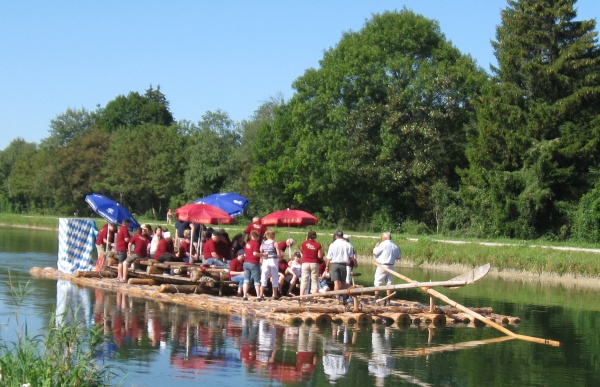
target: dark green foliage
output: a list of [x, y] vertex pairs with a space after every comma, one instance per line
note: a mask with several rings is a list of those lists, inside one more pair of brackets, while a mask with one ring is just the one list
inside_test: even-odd
[[359, 230], [454, 234], [460, 236], [565, 239], [573, 234], [578, 240], [598, 241], [597, 176], [600, 133], [600, 54], [594, 21], [577, 21], [573, 0], [509, 0], [493, 43], [498, 62], [490, 78], [466, 55], [461, 54], [444, 36], [436, 22], [407, 10], [373, 15], [360, 31], [344, 33], [338, 44], [325, 52], [317, 68], [308, 69], [292, 83], [296, 93], [286, 102], [280, 95], [260, 105], [251, 119], [235, 122], [223, 111], [206, 112], [199, 122], [175, 121], [160, 87], [122, 95], [93, 112], [69, 109], [50, 122], [50, 135], [39, 146], [17, 139], [0, 153], [0, 210], [18, 212], [91, 213], [82, 197], [95, 191], [115, 198], [135, 212], [162, 219], [167, 207], [174, 208], [211, 193], [233, 191], [250, 198], [249, 216], [292, 207], [315, 213], [322, 227], [341, 227]]
[[132, 91], [126, 96], [121, 95], [108, 103], [105, 108], [100, 111], [98, 122], [99, 126], [110, 132], [115, 131], [120, 128], [132, 128], [144, 124], [152, 124], [168, 126], [174, 122], [174, 118], [169, 110], [168, 102], [165, 96], [160, 91], [160, 85], [155, 91], [151, 86], [144, 95]]
[[346, 32], [338, 45], [325, 53], [318, 69], [310, 69], [293, 83], [297, 92], [289, 102], [278, 110], [273, 122], [260, 128], [254, 150], [257, 164], [251, 172], [250, 183], [252, 188], [263, 191], [277, 208], [295, 206], [319, 213], [329, 221], [358, 223], [372, 218], [382, 224], [376, 213], [385, 209], [395, 224], [405, 217], [421, 218], [430, 206], [428, 192], [435, 181], [442, 179], [456, 186], [455, 167], [467, 165], [463, 150], [465, 145], [464, 125], [472, 118], [471, 101], [485, 78], [469, 57], [462, 55], [443, 37], [436, 22], [404, 10], [374, 16], [360, 32]]
[[530, 238], [553, 235], [563, 238], [568, 236], [565, 226], [570, 219], [570, 210], [590, 187], [589, 170], [598, 165], [598, 114], [600, 110], [600, 60], [594, 21], [575, 21], [574, 0], [525, 0], [509, 2], [509, 7], [502, 12], [502, 25], [497, 28], [497, 41], [493, 43], [499, 66], [495, 68], [493, 81], [483, 92], [478, 108], [478, 127], [470, 133], [467, 155], [471, 166], [462, 172], [462, 196], [472, 212], [473, 223], [481, 224], [485, 235]]

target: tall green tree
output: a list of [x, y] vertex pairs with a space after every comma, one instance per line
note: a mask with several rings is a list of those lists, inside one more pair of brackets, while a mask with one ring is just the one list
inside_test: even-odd
[[104, 108], [99, 110], [98, 125], [108, 131], [112, 132], [120, 128], [132, 128], [144, 124], [153, 124], [166, 126], [170, 126], [174, 121], [173, 116], [169, 109], [169, 103], [164, 94], [160, 92], [160, 85], [154, 90], [151, 85], [144, 95], [132, 91], [126, 96], [120, 95], [108, 103]]
[[280, 108], [274, 121], [259, 131], [255, 152], [257, 159], [251, 175], [252, 186], [271, 196], [274, 201], [285, 200], [287, 205], [298, 206], [320, 213], [324, 218], [337, 223], [367, 222], [380, 211], [399, 223], [407, 218], [418, 219], [426, 217], [432, 205], [429, 195], [431, 186], [440, 180], [456, 188], [459, 180], [454, 168], [467, 165], [464, 150], [466, 142], [464, 126], [474, 118], [472, 103], [486, 77], [470, 57], [462, 54], [445, 38], [436, 22], [405, 9], [399, 12], [386, 12], [372, 17], [359, 32], [346, 32], [337, 45], [325, 53], [318, 69], [309, 69], [293, 83], [296, 93], [285, 107]]
[[93, 185], [93, 189], [97, 192], [106, 194], [126, 206], [133, 212], [140, 214], [150, 211], [156, 216], [168, 207], [170, 198], [178, 195], [183, 187], [183, 172], [185, 168], [185, 144], [184, 139], [178, 131], [175, 124], [168, 127], [150, 124], [145, 124], [130, 129], [122, 128], [111, 134], [110, 145], [106, 153], [106, 159], [98, 180]]
[[[14, 180], [10, 181], [9, 179], [16, 163], [21, 159], [25, 160], [35, 154], [37, 147], [35, 143], [29, 143], [19, 136], [10, 142], [10, 143], [4, 150], [0, 151], [0, 202], [1, 206], [0, 211], [4, 211], [11, 212], [16, 211], [24, 205], [27, 200], [23, 195], [18, 196], [17, 191], [22, 193], [26, 182], [22, 183]], [[16, 184], [21, 187], [15, 187]]]
[[241, 139], [241, 132], [235, 123], [226, 112], [218, 110], [214, 112], [206, 112], [197, 126], [192, 132], [187, 150], [187, 164], [184, 175], [185, 179], [183, 183], [184, 191], [188, 200], [196, 199], [213, 193], [227, 191], [232, 187], [231, 181], [240, 178], [238, 154], [234, 150], [240, 147]]
[[523, 238], [539, 237], [543, 235], [568, 236], [569, 216], [579, 199], [591, 186], [590, 169], [598, 164], [600, 129], [600, 54], [594, 20], [576, 21], [575, 0], [523, 0], [510, 2], [502, 14], [502, 23], [497, 29], [496, 40], [493, 44], [499, 67], [492, 67], [494, 81], [485, 89], [478, 107], [478, 127], [470, 133], [467, 154], [471, 166], [463, 172], [463, 196], [474, 214], [473, 221], [483, 226], [483, 232], [494, 235]]
[[97, 126], [97, 114], [94, 112], [88, 112], [85, 108], [79, 109], [73, 109], [69, 108], [63, 113], [52, 119], [50, 123], [49, 136], [42, 142], [41, 146], [48, 146], [53, 148], [58, 147], [66, 147], [76, 136], [80, 135]]

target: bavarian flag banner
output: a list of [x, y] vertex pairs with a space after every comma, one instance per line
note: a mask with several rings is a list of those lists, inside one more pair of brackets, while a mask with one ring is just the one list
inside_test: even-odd
[[75, 274], [79, 271], [89, 271], [94, 270], [95, 265], [93, 262], [93, 252], [98, 231], [94, 220], [87, 219], [59, 218], [59, 238], [57, 267], [59, 272], [71, 274]]

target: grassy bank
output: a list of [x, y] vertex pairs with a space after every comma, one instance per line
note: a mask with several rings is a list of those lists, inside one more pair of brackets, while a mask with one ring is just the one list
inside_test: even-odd
[[[395, 242], [400, 246], [404, 259], [412, 261], [417, 265], [459, 265], [471, 267], [489, 263], [500, 271], [511, 270], [539, 275], [600, 277], [600, 250], [592, 251], [598, 245], [577, 245], [567, 250], [558, 250], [566, 247], [564, 243], [548, 243], [544, 241], [512, 241], [508, 240], [488, 241], [467, 240], [451, 242], [443, 240], [444, 237], [394, 235]], [[15, 226], [58, 229], [58, 217], [39, 217], [10, 214], [0, 214], [0, 224]], [[355, 233], [345, 230], [351, 237], [351, 241], [360, 257], [370, 257], [373, 246], [379, 239], [379, 234], [371, 233]], [[305, 229], [277, 229], [277, 239], [281, 240], [289, 235], [297, 241], [296, 249], [307, 233]], [[334, 230], [318, 230], [319, 240], [327, 250]], [[241, 224], [225, 227], [231, 236], [242, 231], [245, 226]], [[154, 226], [157, 222], [139, 219], [141, 223], [150, 223]], [[103, 224], [104, 220], [97, 218], [98, 224]], [[584, 252], [580, 249], [590, 249]]]

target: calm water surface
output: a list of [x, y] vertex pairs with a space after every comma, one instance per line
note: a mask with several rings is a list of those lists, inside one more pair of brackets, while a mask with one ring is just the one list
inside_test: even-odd
[[[17, 331], [26, 329], [35, 333], [47, 329], [51, 312], [79, 308], [64, 323], [74, 319], [102, 327], [111, 338], [98, 354], [98, 361], [118, 367], [123, 386], [154, 386], [158, 385], [191, 386], [247, 386], [309, 385], [380, 386], [414, 385], [455, 386], [483, 385], [506, 386], [600, 386], [600, 342], [598, 314], [600, 306], [596, 290], [518, 282], [487, 278], [463, 289], [443, 292], [458, 302], [470, 306], [492, 306], [497, 313], [521, 317], [520, 326], [510, 328], [518, 333], [561, 341], [562, 346], [558, 348], [514, 340], [494, 342], [502, 334], [490, 328], [428, 328], [424, 326], [398, 327], [394, 326], [350, 327], [333, 325], [325, 327], [309, 326], [285, 327], [234, 316], [222, 316], [132, 297], [123, 294], [76, 287], [68, 282], [34, 279], [27, 274], [30, 267], [56, 266], [57, 232], [0, 228], [0, 339], [10, 342], [15, 340]], [[440, 280], [453, 277], [455, 273], [404, 269], [403, 273], [417, 280]], [[19, 307], [15, 306], [9, 283], [17, 286], [28, 281], [30, 290]], [[428, 298], [417, 290], [402, 292], [401, 297], [428, 303]], [[365, 282], [371, 282], [373, 268], [363, 264], [359, 269]]]

